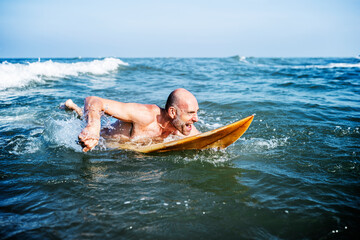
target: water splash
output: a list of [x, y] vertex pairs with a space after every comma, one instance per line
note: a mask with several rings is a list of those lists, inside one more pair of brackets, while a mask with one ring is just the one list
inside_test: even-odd
[[77, 144], [78, 136], [82, 129], [84, 124], [81, 120], [73, 118], [72, 119], [62, 120], [57, 120], [53, 119], [49, 119], [45, 127], [45, 133], [44, 137], [47, 142], [54, 147], [63, 147], [67, 148], [72, 149], [80, 153], [82, 150], [81, 146]]
[[261, 152], [267, 150], [275, 149], [282, 146], [287, 146], [289, 137], [283, 137], [281, 138], [264, 139], [262, 138], [248, 138], [250, 139], [241, 138], [243, 145], [242, 143], [241, 150], [243, 152]]

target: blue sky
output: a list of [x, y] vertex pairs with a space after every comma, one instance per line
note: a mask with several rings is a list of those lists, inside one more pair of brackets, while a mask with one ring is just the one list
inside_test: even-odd
[[183, 0], [179, 1], [151, 0], [126, 1], [104, 0], [95, 1], [87, 0], [0, 0], [0, 58], [11, 57], [103, 57], [111, 56], [118, 57], [226, 57], [236, 55], [262, 57], [349, 57], [360, 55], [360, 1], [356, 0], [232, 0], [221, 0], [217, 1], [205, 0]]

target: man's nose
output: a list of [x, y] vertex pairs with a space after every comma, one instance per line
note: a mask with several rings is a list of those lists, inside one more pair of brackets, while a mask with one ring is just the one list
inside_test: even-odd
[[198, 120], [198, 115], [195, 113], [192, 118], [192, 120], [193, 122], [197, 122]]

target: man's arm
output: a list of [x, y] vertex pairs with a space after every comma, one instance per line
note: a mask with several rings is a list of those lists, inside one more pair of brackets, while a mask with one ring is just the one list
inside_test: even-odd
[[153, 120], [152, 114], [150, 114], [151, 109], [151, 105], [147, 105], [135, 103], [124, 103], [92, 96], [85, 99], [85, 104], [84, 108], [85, 112], [85, 116], [87, 121], [87, 125], [82, 131], [79, 136], [79, 141], [83, 148], [83, 151], [86, 152], [97, 146], [100, 135], [101, 123], [101, 116], [102, 112], [125, 122], [135, 122], [144, 125], [150, 124]]

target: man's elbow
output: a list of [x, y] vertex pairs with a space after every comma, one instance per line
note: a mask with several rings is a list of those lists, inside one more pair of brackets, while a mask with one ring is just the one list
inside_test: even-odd
[[98, 102], [102, 99], [96, 96], [89, 96], [85, 98], [85, 103], [91, 103]]
[[94, 96], [89, 96], [85, 98], [85, 107], [89, 108], [90, 106], [95, 107], [95, 106], [98, 107], [102, 108], [102, 103], [101, 98]]
[[89, 96], [85, 98], [85, 102], [90, 102], [96, 99], [98, 97], [94, 96]]

